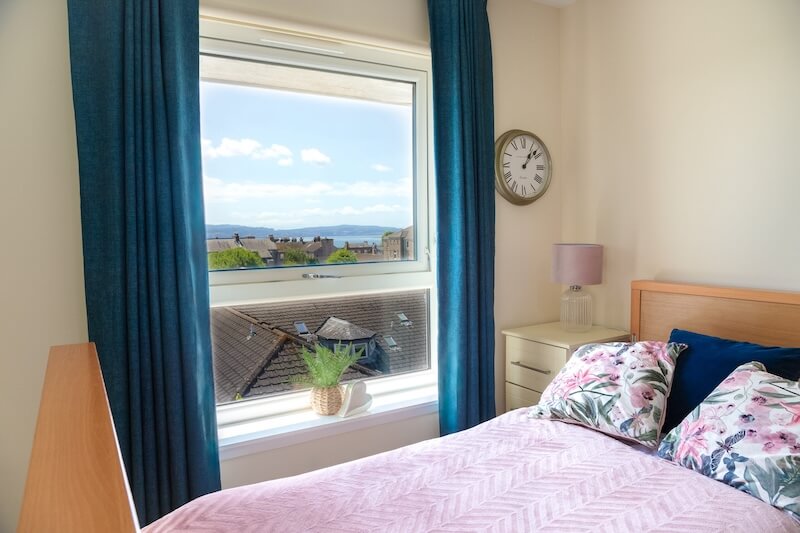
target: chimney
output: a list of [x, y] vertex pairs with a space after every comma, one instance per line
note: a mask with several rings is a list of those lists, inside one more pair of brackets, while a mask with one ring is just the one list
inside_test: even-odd
[[269, 234], [271, 235], [268, 235], [268, 240], [274, 242], [275, 242], [275, 239], [273, 234]]
[[242, 246], [239, 233], [234, 233], [233, 236], [234, 241], [237, 246]]

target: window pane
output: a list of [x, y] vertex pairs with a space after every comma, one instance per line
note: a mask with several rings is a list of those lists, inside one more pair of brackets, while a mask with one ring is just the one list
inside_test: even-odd
[[414, 83], [304, 68], [201, 55], [202, 142], [209, 267], [213, 270], [413, 260], [417, 256], [414, 235]]
[[212, 336], [217, 403], [254, 398], [305, 388], [292, 382], [293, 378], [305, 374], [306, 368], [301, 356], [301, 348], [313, 349], [315, 342], [332, 348], [337, 344], [351, 345], [356, 349], [363, 349], [362, 358], [345, 373], [343, 382], [430, 369], [429, 346], [429, 295], [427, 289], [403, 292], [263, 304], [250, 304], [212, 309]]

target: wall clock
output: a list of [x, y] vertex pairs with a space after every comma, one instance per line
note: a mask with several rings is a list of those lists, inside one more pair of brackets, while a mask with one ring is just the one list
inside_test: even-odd
[[551, 178], [552, 164], [549, 152], [539, 137], [528, 131], [513, 129], [502, 134], [495, 143], [495, 182], [497, 191], [509, 201], [517, 205], [524, 205], [529, 204], [541, 197], [546, 191], [550, 183]]

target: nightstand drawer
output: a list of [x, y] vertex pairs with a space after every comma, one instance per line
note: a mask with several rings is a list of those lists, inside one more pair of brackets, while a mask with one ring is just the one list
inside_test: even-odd
[[528, 407], [537, 404], [541, 398], [541, 394], [535, 391], [507, 382], [505, 385], [506, 387], [505, 395], [507, 411], [523, 407]]
[[567, 359], [567, 350], [563, 348], [510, 336], [506, 336], [506, 380], [513, 383], [535, 391], [542, 392], [564, 365]]

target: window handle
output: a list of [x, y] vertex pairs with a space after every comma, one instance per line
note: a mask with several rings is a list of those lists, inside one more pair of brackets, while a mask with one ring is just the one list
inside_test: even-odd
[[338, 279], [342, 276], [324, 274], [312, 273], [305, 273], [301, 275], [305, 279], [321, 279], [325, 278]]
[[517, 366], [546, 375], [552, 374], [552, 370], [544, 370], [527, 365], [519, 361], [512, 361], [511, 364]]

